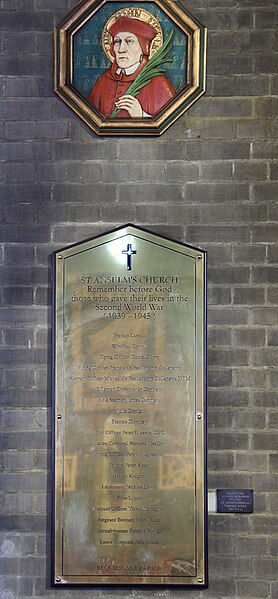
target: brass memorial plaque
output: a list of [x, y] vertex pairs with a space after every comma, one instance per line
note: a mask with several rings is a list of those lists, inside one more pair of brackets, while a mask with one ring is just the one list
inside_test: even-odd
[[55, 253], [55, 308], [56, 334], [54, 358], [55, 368], [55, 534], [53, 584], [184, 585], [207, 587], [206, 500], [205, 325], [205, 280], [206, 252], [165, 238], [129, 224], [111, 232], [67, 248]]

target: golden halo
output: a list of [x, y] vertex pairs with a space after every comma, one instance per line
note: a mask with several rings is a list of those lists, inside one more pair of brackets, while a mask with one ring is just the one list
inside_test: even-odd
[[110, 33], [110, 29], [113, 24], [121, 17], [125, 17], [134, 18], [141, 21], [149, 24], [156, 31], [156, 35], [152, 41], [150, 45], [150, 58], [154, 55], [156, 51], [160, 48], [163, 43], [163, 34], [161, 26], [159, 22], [151, 13], [144, 9], [138, 6], [134, 7], [129, 7], [125, 9], [122, 9], [113, 14], [108, 20], [105, 25], [102, 34], [102, 46], [105, 53], [108, 59], [114, 63], [115, 57], [111, 54], [110, 49], [112, 41], [112, 37]]

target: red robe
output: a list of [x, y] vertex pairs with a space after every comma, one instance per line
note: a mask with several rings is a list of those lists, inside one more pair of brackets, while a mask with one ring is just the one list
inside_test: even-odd
[[[106, 117], [109, 117], [115, 108], [115, 102], [126, 93], [127, 89], [136, 78], [147, 62], [144, 58], [137, 70], [132, 75], [127, 75], [123, 72], [117, 75], [116, 70], [118, 68], [116, 62], [113, 63], [110, 69], [100, 76], [93, 87], [88, 97], [89, 102], [100, 112]], [[163, 75], [156, 75], [148, 84], [141, 88], [137, 96], [136, 96], [144, 112], [153, 116], [174, 96], [175, 92], [169, 80]], [[129, 114], [126, 110], [122, 110], [117, 114], [117, 118], [124, 119], [130, 118]]]

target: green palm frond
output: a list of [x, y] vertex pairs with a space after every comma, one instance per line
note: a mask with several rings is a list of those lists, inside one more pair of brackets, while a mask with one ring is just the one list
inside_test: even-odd
[[[155, 76], [163, 74], [167, 70], [162, 66], [168, 63], [173, 61], [167, 57], [172, 45], [173, 30], [171, 30], [165, 41], [159, 49], [148, 62], [127, 90], [124, 95], [130, 95], [135, 96], [139, 93], [141, 88], [148, 84]], [[119, 113], [119, 109], [115, 108], [112, 113], [110, 117], [115, 117]]]

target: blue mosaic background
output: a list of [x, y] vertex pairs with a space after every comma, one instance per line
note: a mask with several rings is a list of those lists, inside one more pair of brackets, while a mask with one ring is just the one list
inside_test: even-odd
[[[108, 2], [97, 12], [97, 16], [90, 19], [84, 24], [74, 36], [74, 69], [73, 84], [86, 98], [89, 94], [91, 89], [98, 78], [110, 67], [111, 63], [106, 57], [103, 51], [101, 42], [102, 30], [109, 17], [117, 11], [132, 6], [136, 5], [136, 2], [125, 3], [117, 2]], [[163, 31], [164, 40], [173, 28], [174, 30], [173, 45], [169, 55], [173, 62], [166, 66], [167, 71], [165, 73], [171, 82], [176, 92], [186, 84], [186, 73], [185, 68], [187, 60], [187, 36], [167, 16], [154, 2], [144, 2], [139, 5], [155, 16], [160, 23]]]

